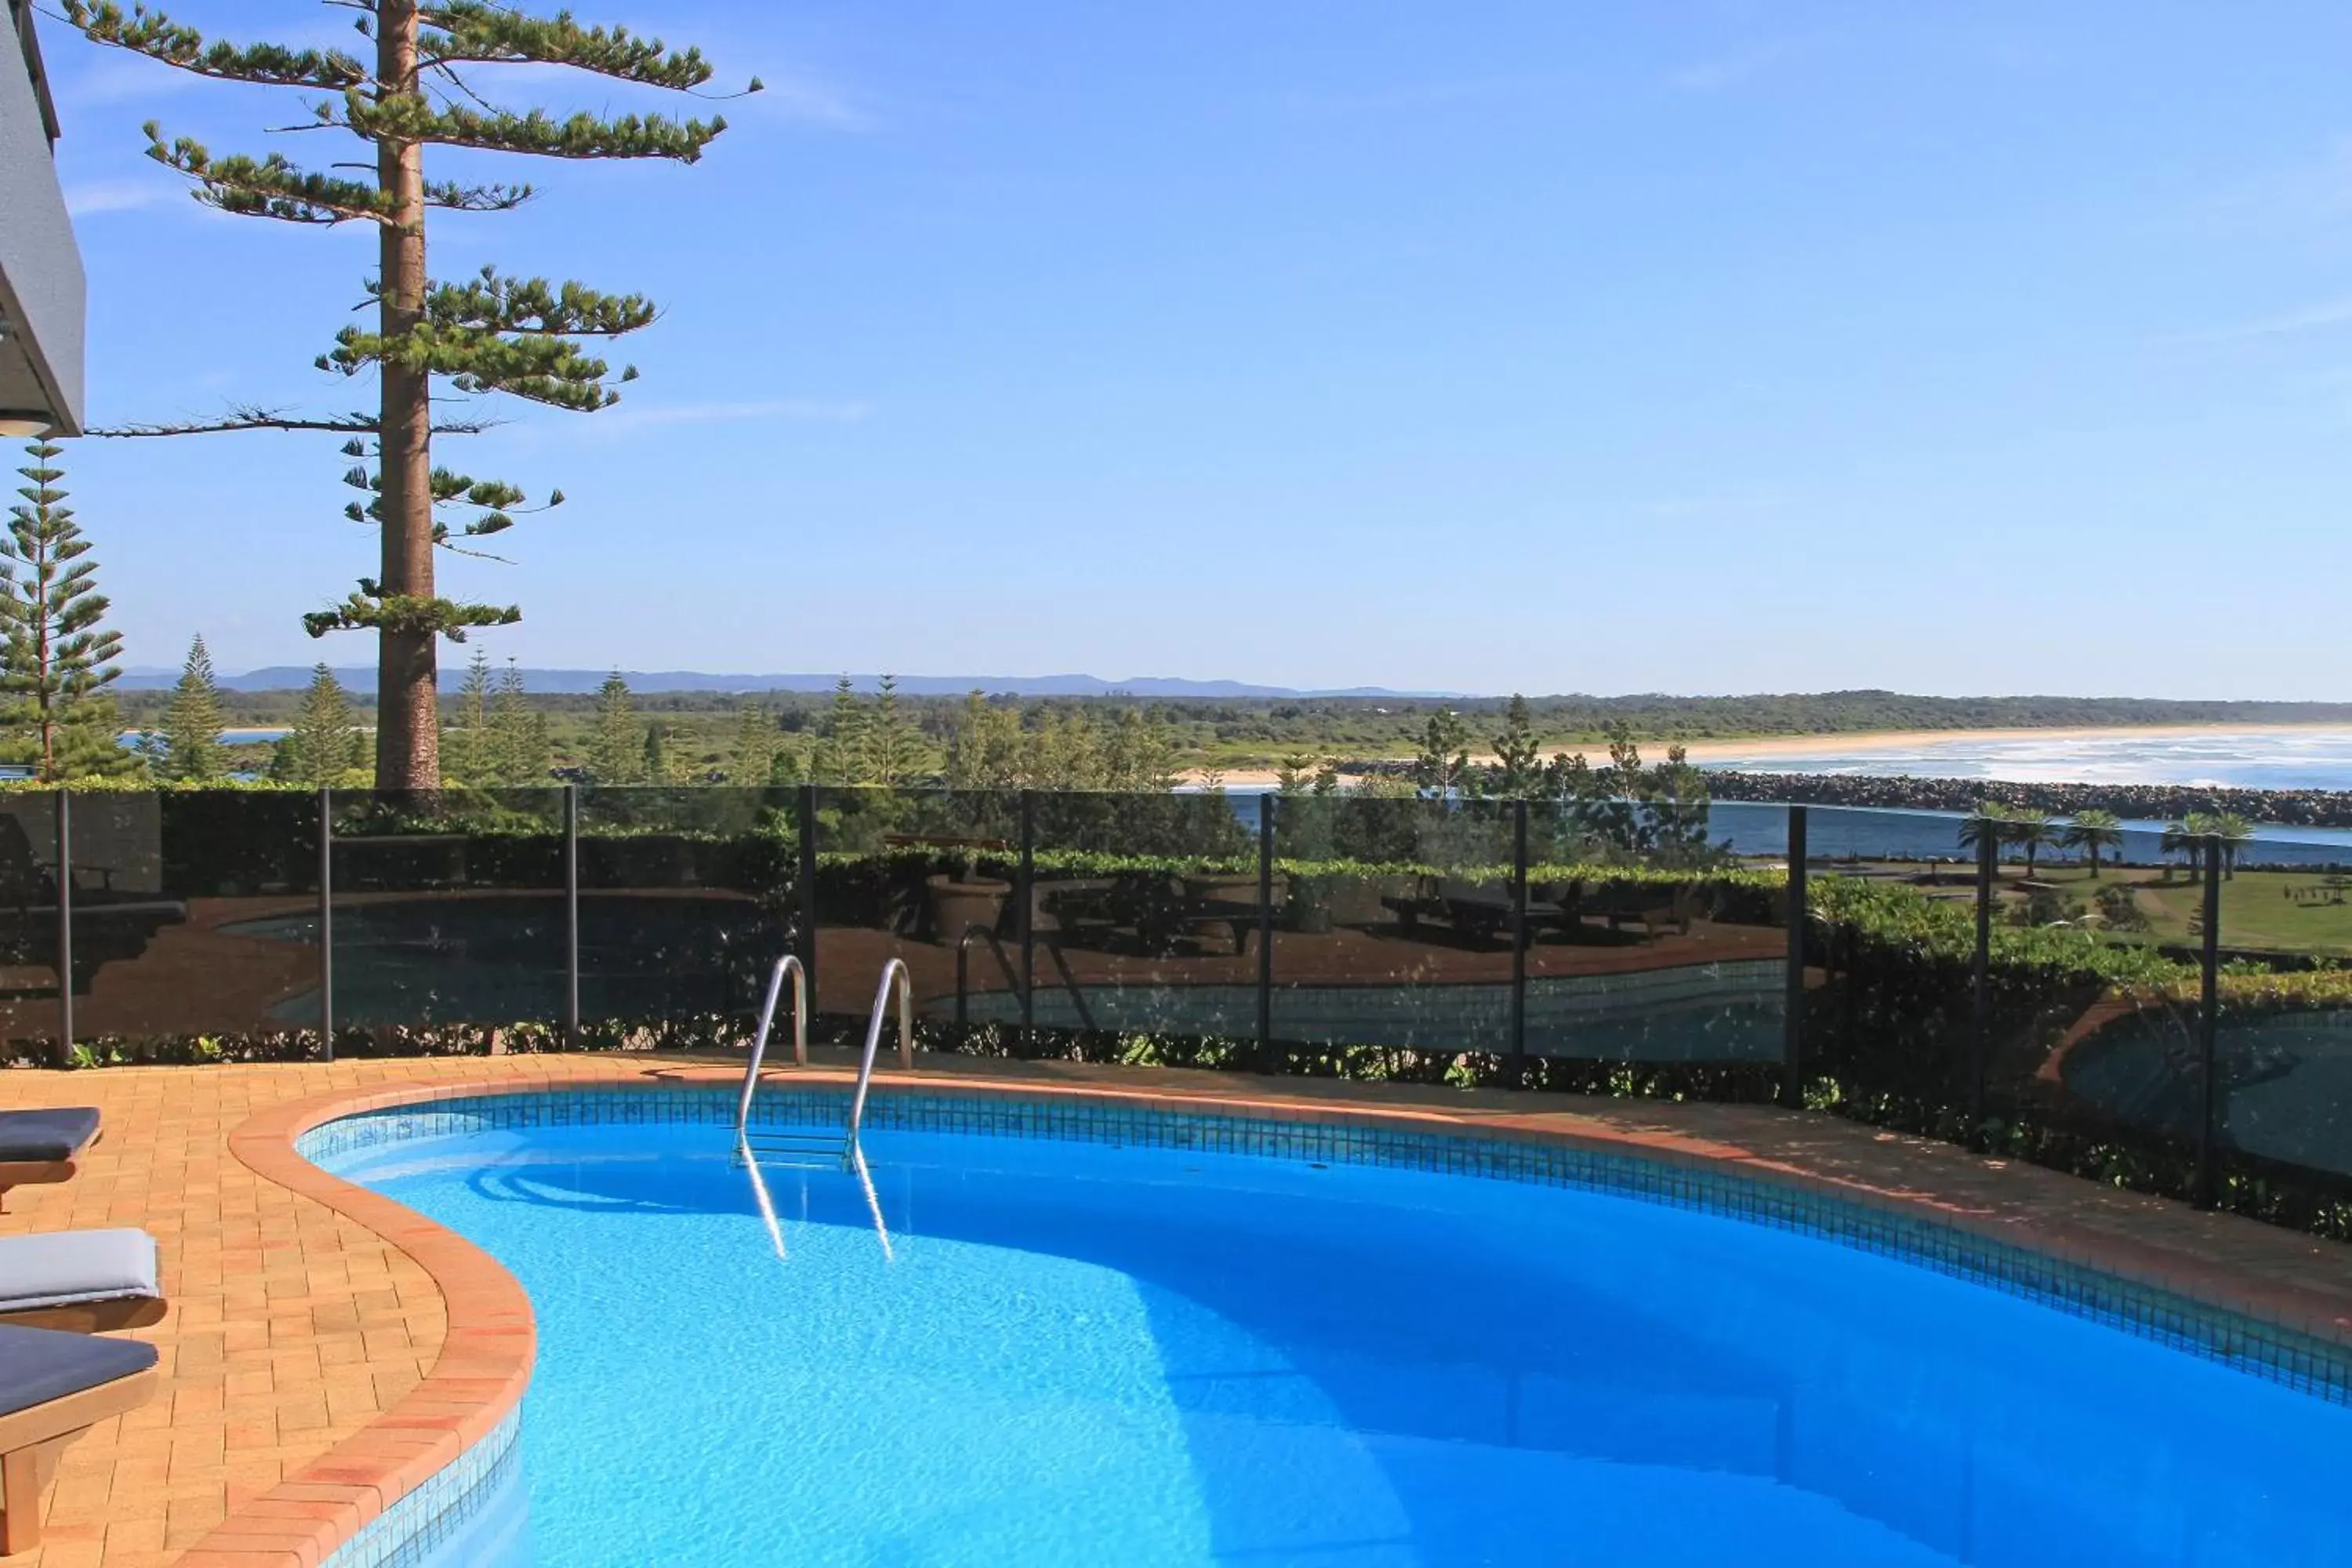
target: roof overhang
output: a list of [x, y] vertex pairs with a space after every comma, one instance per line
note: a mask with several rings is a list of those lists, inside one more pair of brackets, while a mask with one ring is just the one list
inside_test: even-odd
[[58, 434], [79, 434], [82, 428], [85, 276], [50, 151], [58, 128], [34, 35], [30, 0], [6, 0], [10, 37], [0, 37], [0, 213], [7, 216], [0, 225], [0, 421], [10, 426], [37, 421]]

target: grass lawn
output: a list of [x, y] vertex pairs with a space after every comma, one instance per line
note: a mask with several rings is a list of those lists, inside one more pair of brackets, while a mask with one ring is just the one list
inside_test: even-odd
[[[2221, 937], [2224, 947], [2284, 952], [2352, 955], [2352, 889], [2344, 904], [2297, 903], [2286, 895], [2289, 889], [2319, 889], [2324, 874], [2314, 871], [2245, 870], [2222, 885]], [[2063, 865], [2043, 867], [2041, 879], [2060, 888], [2064, 896], [2095, 906], [2098, 889], [2121, 881], [2134, 886], [2136, 902], [2151, 925], [2147, 939], [2169, 944], [2192, 944], [2191, 919], [2201, 911], [2201, 887], [2179, 875], [2168, 884], [2152, 868], [2106, 867], [2095, 881], [2084, 866]]]

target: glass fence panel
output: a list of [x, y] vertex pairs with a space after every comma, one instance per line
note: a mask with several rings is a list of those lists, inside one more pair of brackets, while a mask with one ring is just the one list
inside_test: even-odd
[[1525, 1050], [1532, 1057], [1654, 1063], [1778, 1063], [1783, 1056], [1786, 984], [1785, 808], [1771, 806], [1714, 807], [1706, 800], [1696, 770], [1664, 768], [1649, 773], [1637, 795], [1607, 786], [1530, 805]]
[[790, 787], [583, 787], [579, 791], [580, 1008], [583, 1031], [593, 1039], [667, 1038], [676, 1030], [697, 1041], [730, 1037], [755, 1017], [770, 969], [794, 942], [798, 907], [798, 796]]
[[1810, 1079], [1827, 1079], [1849, 1103], [1884, 1098], [1930, 1118], [1966, 1116], [1977, 1092], [1978, 1047], [1974, 978], [1978, 897], [1975, 838], [1959, 813], [1807, 806], [1808, 912], [1804, 1010], [1804, 1074]]
[[1971, 858], [1989, 839], [1997, 859], [1990, 888], [1983, 1060], [1984, 1142], [2045, 1163], [2096, 1175], [2116, 1159], [2152, 1172], [2176, 1196], [2190, 1194], [2200, 1100], [2198, 947], [2202, 936], [2201, 882], [2194, 845], [2159, 824], [2120, 819], [2097, 812], [2056, 816], [1993, 802], [1956, 821]]
[[[58, 911], [58, 863], [55, 795], [45, 790], [0, 794], [0, 1046], [7, 1058], [53, 1062], [59, 1029], [58, 988], [61, 984]], [[77, 989], [86, 993], [94, 960], [76, 955]]]
[[942, 1020], [954, 1015], [961, 976], [971, 1021], [999, 1023], [1018, 1017], [1016, 876], [1020, 804], [1014, 793], [829, 786], [817, 789], [816, 1012], [865, 1021], [870, 1015], [880, 973], [892, 957], [906, 963], [919, 1015]]
[[2215, 1143], [2226, 1169], [2238, 1177], [2303, 1191], [2279, 1194], [2286, 1201], [2352, 1195], [2352, 831], [2248, 823], [2224, 816], [2204, 825], [2219, 829], [2224, 870], [2220, 890], [2221, 1003], [2215, 1036]]
[[1121, 795], [1038, 794], [1034, 800], [1035, 878], [1032, 894], [1035, 1023], [1040, 1028], [1255, 1042], [1257, 1021], [1259, 861], [1255, 797], [1208, 792]]
[[1427, 1054], [1435, 1071], [1464, 1051], [1503, 1055], [1511, 1049], [1514, 919], [1514, 814], [1509, 803], [1420, 798], [1356, 791], [1297, 794], [1277, 804], [1276, 928], [1273, 965], [1272, 1025], [1276, 1041], [1328, 1048], [1363, 1046], [1399, 1047]]
[[[309, 794], [223, 791], [131, 793], [78, 793], [71, 806], [76, 1033], [81, 1038], [142, 1042], [209, 1035], [265, 1037], [316, 1029], [320, 1016], [318, 900], [318, 800]], [[0, 841], [15, 836], [0, 822]]]
[[566, 975], [562, 793], [559, 788], [418, 793], [336, 792], [332, 797], [331, 886], [334, 1019], [339, 1033], [467, 1025], [561, 1024]]

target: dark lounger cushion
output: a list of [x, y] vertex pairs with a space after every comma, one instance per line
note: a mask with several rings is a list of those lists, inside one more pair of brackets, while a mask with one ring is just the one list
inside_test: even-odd
[[101, 1115], [96, 1107], [0, 1111], [0, 1163], [34, 1163], [64, 1162], [72, 1158], [96, 1138]]
[[0, 1312], [23, 1311], [133, 1298], [160, 1297], [156, 1244], [150, 1235], [136, 1228], [72, 1231], [0, 1238]]
[[0, 1416], [126, 1377], [155, 1365], [159, 1357], [155, 1347], [142, 1342], [112, 1339], [58, 1331], [0, 1325]]

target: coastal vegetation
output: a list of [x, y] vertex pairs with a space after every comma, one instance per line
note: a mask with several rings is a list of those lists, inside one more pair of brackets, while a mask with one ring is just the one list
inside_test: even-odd
[[[2064, 723], [2097, 727], [2156, 724], [2334, 722], [2352, 727], [2352, 705], [1912, 698], [1891, 693], [1837, 693], [1799, 697], [1680, 698], [1522, 698], [1524, 731], [1511, 730], [1510, 700], [1374, 698], [1225, 699], [1024, 698], [982, 694], [1002, 733], [1016, 727], [1027, 745], [1041, 734], [1076, 723], [1103, 730], [1131, 710], [1163, 735], [1175, 772], [1269, 774], [1297, 757], [1334, 763], [1350, 785], [1387, 773], [1410, 773], [1428, 747], [1432, 721], [1464, 732], [1449, 760], [1510, 773], [1497, 742], [1519, 733], [1538, 762], [1563, 751], [1598, 751], [1621, 728], [1652, 749], [1677, 742]], [[796, 777], [807, 773], [809, 752], [835, 723], [841, 701], [836, 693], [631, 690], [631, 710], [641, 726], [632, 744], [642, 756], [644, 723], [661, 722], [667, 765], [687, 782], [747, 782], [740, 765], [748, 725], [762, 721]], [[1769, 781], [1780, 795], [1743, 792], [1737, 798], [1786, 798], [1854, 805], [1922, 805], [1940, 787], [1936, 808], [1967, 811], [1985, 785], [1928, 782], [1898, 790], [1848, 780], [1791, 775]], [[555, 767], [586, 770], [602, 699], [597, 692], [529, 692], [522, 700], [546, 721]], [[935, 773], [944, 778], [948, 747], [971, 700], [897, 692], [894, 705]], [[223, 721], [232, 728], [283, 728], [300, 704], [301, 687], [221, 693]], [[171, 699], [168, 690], [132, 690], [121, 700], [130, 723], [153, 725]], [[1997, 789], [2003, 799], [2066, 815], [2068, 803]], [[2191, 805], [2147, 810], [2085, 799], [2129, 816], [2169, 818]], [[373, 694], [361, 689], [352, 694], [362, 727], [374, 727]], [[236, 767], [266, 766], [266, 754], [244, 751], [231, 758]], [[2256, 816], [2242, 801], [2226, 807]]]

